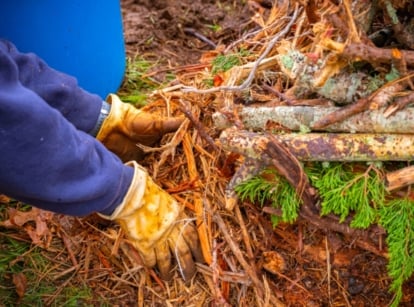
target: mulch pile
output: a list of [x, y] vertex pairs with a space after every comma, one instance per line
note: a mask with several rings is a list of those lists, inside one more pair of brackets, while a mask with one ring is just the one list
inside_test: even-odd
[[[172, 69], [178, 78], [153, 94], [145, 110], [166, 115], [186, 114], [186, 121], [176, 133], [164, 137], [158, 148], [147, 149], [147, 156], [142, 162], [157, 182], [183, 204], [198, 226], [206, 263], [198, 265], [198, 274], [186, 285], [177, 273], [171, 282], [159, 280], [156, 271], [143, 267], [140, 258], [117, 226], [96, 216], [81, 219], [58, 215], [30, 214], [10, 210], [9, 219], [19, 230], [12, 237], [35, 242], [44, 247], [47, 258], [57, 265], [50, 273], [61, 286], [84, 283], [92, 289], [96, 300], [118, 305], [160, 306], [387, 306], [394, 298], [389, 290], [390, 280], [386, 272], [387, 252], [383, 244], [384, 234], [379, 231], [368, 234], [377, 237], [366, 240], [367, 232], [353, 232], [348, 228], [331, 227], [332, 222], [310, 221], [308, 216], [302, 216], [293, 224], [279, 224], [275, 229], [270, 218], [271, 209], [265, 210], [256, 204], [240, 201], [230, 207], [226, 195], [226, 187], [245, 157], [225, 151], [218, 140], [222, 130], [215, 125], [214, 118], [218, 112], [240, 131], [245, 128], [238, 111], [245, 106], [341, 106], [341, 111], [318, 123], [318, 129], [339, 122], [363, 111], [384, 108], [391, 115], [411, 104], [412, 85], [410, 80], [414, 51], [411, 13], [414, 7], [409, 1], [355, 2], [315, 1], [278, 1], [273, 6], [265, 1], [253, 1], [257, 12], [252, 15], [253, 28], [231, 44], [217, 46], [216, 50], [204, 52], [198, 63]], [[344, 73], [359, 72], [362, 85], [369, 72], [376, 71], [382, 80], [391, 67], [395, 68], [400, 78], [383, 82], [373, 91], [366, 87], [356, 88], [353, 97], [345, 97], [334, 91], [320, 92], [319, 88], [331, 77]], [[230, 69], [212, 72], [217, 56], [237, 54], [239, 63]], [[402, 304], [410, 305], [414, 297], [413, 279], [407, 281]], [[45, 304], [51, 304], [54, 298], [47, 298]], [[378, 99], [386, 91], [387, 99]], [[310, 80], [300, 76], [311, 76]]]

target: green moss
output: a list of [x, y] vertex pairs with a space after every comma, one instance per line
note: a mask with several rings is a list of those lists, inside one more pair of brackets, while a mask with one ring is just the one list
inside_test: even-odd
[[288, 55], [282, 55], [284, 56], [280, 56], [282, 57], [280, 58], [283, 65], [286, 69], [291, 70], [292, 70], [293, 67], [295, 63], [294, 59]]
[[227, 55], [218, 55], [212, 62], [212, 73], [213, 75], [218, 73], [227, 71], [233, 67], [241, 64], [241, 61], [239, 56], [235, 54], [231, 54]]
[[388, 82], [398, 79], [400, 76], [400, 74], [398, 70], [393, 66], [392, 67], [389, 73], [387, 74], [386, 74], [385, 78]]

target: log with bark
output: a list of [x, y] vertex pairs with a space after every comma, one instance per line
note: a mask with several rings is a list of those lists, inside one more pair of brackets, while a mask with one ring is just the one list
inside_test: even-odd
[[[319, 133], [297, 134], [292, 133], [286, 134], [267, 134], [244, 131], [233, 128], [228, 128], [222, 132], [219, 139], [223, 148], [228, 151], [240, 154], [245, 157], [244, 163], [239, 169], [233, 177], [226, 188], [226, 208], [230, 210], [234, 208], [234, 206], [238, 199], [234, 191], [235, 186], [248, 179], [256, 175], [266, 167], [274, 164], [274, 158], [270, 157], [266, 152], [269, 143], [276, 142], [285, 146], [287, 151], [297, 159], [301, 161], [342, 161], [347, 162], [370, 161], [409, 161], [414, 159], [414, 135], [410, 134], [351, 134]], [[397, 180], [393, 177], [393, 183]]]
[[[414, 134], [378, 134], [358, 133], [354, 134], [350, 133], [291, 133], [287, 134], [273, 134], [272, 137], [284, 144], [297, 159], [303, 161], [345, 161], [349, 162], [366, 161], [409, 161], [414, 159]], [[220, 137], [220, 141], [224, 149], [233, 152], [235, 152], [256, 160], [267, 161], [262, 149], [269, 141], [269, 137], [265, 134], [251, 132], [238, 130], [233, 128], [230, 128], [223, 131]]]
[[[305, 129], [315, 130], [313, 128], [315, 124], [328, 115], [341, 110], [341, 107], [278, 106], [276, 107], [244, 107], [239, 110], [238, 114], [245, 128], [249, 130], [265, 130], [269, 127], [273, 127], [278, 125], [294, 131]], [[348, 132], [371, 133], [405, 133], [409, 134], [414, 132], [414, 108], [406, 108], [390, 116], [386, 116], [384, 109], [370, 110], [357, 114], [341, 122], [339, 122], [317, 130], [332, 132]], [[231, 121], [222, 113], [216, 112], [213, 116], [215, 126], [221, 130], [232, 126]]]
[[327, 216], [323, 218], [319, 214], [317, 192], [311, 185], [298, 160], [307, 161], [359, 161], [412, 159], [414, 155], [414, 135], [387, 135], [365, 134], [333, 134], [323, 133], [272, 135], [271, 134], [262, 134], [229, 128], [221, 133], [220, 140], [222, 145], [225, 150], [241, 154], [245, 157], [244, 163], [237, 171], [226, 188], [226, 209], [232, 210], [239, 199], [234, 190], [235, 186], [257, 174], [266, 167], [275, 167], [279, 173], [294, 187], [301, 200], [299, 215], [320, 229], [328, 229], [355, 237], [356, 244], [360, 247], [387, 258], [386, 252], [377, 248], [370, 238], [370, 234], [384, 234], [383, 230], [377, 227], [372, 227], [366, 231], [351, 228], [347, 223], [341, 225], [335, 217]]

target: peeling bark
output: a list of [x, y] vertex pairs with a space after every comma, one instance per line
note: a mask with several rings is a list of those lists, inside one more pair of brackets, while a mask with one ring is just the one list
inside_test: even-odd
[[409, 185], [414, 184], [414, 166], [410, 166], [405, 168], [386, 174], [386, 183], [387, 189], [388, 191], [392, 191]]
[[[238, 114], [246, 129], [261, 130], [265, 130], [269, 126], [280, 125], [294, 131], [298, 131], [304, 128], [312, 129], [315, 123], [319, 122], [321, 119], [342, 109], [341, 107], [319, 107], [315, 106], [311, 107], [303, 106], [279, 106], [275, 107], [245, 107], [240, 110]], [[340, 122], [328, 126], [318, 131], [338, 132], [379, 133], [395, 133], [408, 134], [414, 132], [414, 108], [406, 108], [389, 117], [384, 116], [384, 109], [366, 111], [355, 115]], [[231, 122], [222, 113], [216, 112], [213, 116], [215, 126], [219, 129], [224, 129], [232, 126]]]

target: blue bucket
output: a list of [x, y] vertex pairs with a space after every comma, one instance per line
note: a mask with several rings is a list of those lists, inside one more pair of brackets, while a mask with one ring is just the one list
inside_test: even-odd
[[123, 33], [120, 0], [114, 0], [97, 1], [93, 0], [72, 0], [68, 1], [46, 0], [15, 0], [11, 1], [0, 1], [0, 37], [8, 40], [15, 44], [18, 49], [23, 52], [34, 52], [46, 61], [49, 66], [73, 76], [77, 78], [80, 86], [88, 91], [100, 95], [103, 99], [108, 93], [116, 92], [121, 84], [125, 71], [126, 60]]

